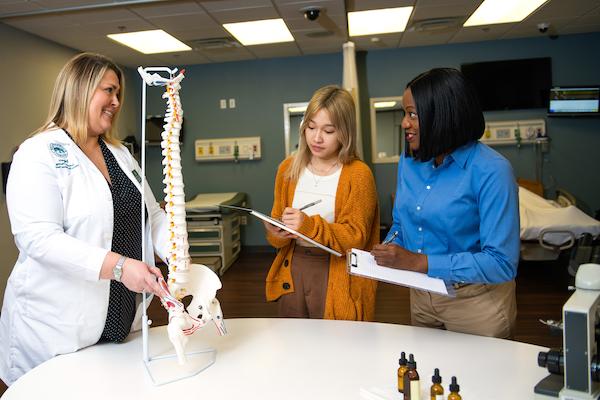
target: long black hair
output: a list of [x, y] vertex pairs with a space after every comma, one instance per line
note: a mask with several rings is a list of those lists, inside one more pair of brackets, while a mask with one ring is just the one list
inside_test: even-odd
[[[481, 107], [476, 92], [460, 71], [452, 68], [435, 68], [419, 75], [409, 82], [405, 88], [410, 89], [415, 103], [419, 124], [419, 149], [412, 156], [421, 161], [428, 161], [437, 156], [448, 153], [467, 143], [479, 140], [484, 133], [485, 123]], [[411, 156], [407, 151], [407, 156]]]

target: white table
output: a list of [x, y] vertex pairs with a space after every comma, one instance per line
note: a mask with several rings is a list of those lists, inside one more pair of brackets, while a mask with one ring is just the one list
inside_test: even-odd
[[[362, 399], [366, 390], [392, 393], [396, 385], [396, 373], [400, 352], [414, 353], [423, 393], [428, 393], [434, 368], [440, 369], [446, 396], [451, 375], [457, 376], [463, 398], [475, 400], [534, 399], [533, 386], [548, 373], [536, 364], [538, 352], [547, 348], [511, 341], [401, 325], [344, 321], [288, 319], [228, 319], [226, 323], [229, 335], [219, 337], [211, 323], [192, 336], [186, 350], [198, 350], [210, 347], [217, 349], [216, 363], [197, 376], [162, 386], [153, 386], [142, 361], [141, 334], [131, 335], [125, 343], [97, 345], [49, 360], [26, 374], [9, 388], [2, 400], [25, 399], [173, 399], [303, 399]], [[165, 327], [150, 328], [151, 356], [172, 352]], [[398, 393], [388, 398], [401, 399]]]

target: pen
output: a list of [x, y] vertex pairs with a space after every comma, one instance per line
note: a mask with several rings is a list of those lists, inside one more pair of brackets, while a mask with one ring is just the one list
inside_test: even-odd
[[299, 208], [299, 211], [303, 211], [304, 210], [321, 202], [322, 200], [320, 199], [305, 205], [303, 207]]
[[398, 231], [395, 231], [389, 238], [385, 239], [382, 243], [384, 245], [386, 245], [392, 242], [398, 235]]

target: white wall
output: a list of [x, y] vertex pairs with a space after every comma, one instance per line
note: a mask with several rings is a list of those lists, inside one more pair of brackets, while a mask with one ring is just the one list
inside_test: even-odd
[[[14, 149], [45, 121], [47, 116], [50, 98], [55, 79], [62, 66], [79, 51], [68, 48], [0, 23], [0, 71], [3, 93], [0, 105], [0, 161], [5, 162], [10, 161]], [[6, 283], [18, 255], [11, 232], [7, 212], [5, 195], [0, 192], [0, 301], [3, 300]], [[124, 107], [118, 127], [123, 137], [134, 133], [137, 128], [136, 121], [136, 96], [129, 96], [130, 100]], [[127, 87], [135, 93], [135, 86], [129, 83]]]

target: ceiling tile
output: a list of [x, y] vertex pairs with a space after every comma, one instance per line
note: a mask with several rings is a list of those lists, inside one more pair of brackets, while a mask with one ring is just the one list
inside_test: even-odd
[[39, 4], [45, 8], [52, 9], [67, 8], [95, 5], [101, 4], [105, 4], [108, 2], [105, 0], [34, 0]]
[[184, 16], [190, 14], [195, 14], [200, 13], [205, 14], [204, 9], [194, 1], [186, 1], [180, 2], [164, 2], [141, 5], [129, 6], [128, 9], [145, 18], [176, 16]]
[[457, 43], [466, 42], [483, 41], [499, 39], [504, 34], [510, 30], [515, 24], [511, 23], [504, 24], [498, 24], [486, 26], [462, 27], [452, 38], [448, 43]]
[[242, 47], [243, 48], [233, 48], [202, 52], [209, 59], [214, 62], [225, 62], [247, 60], [251, 59], [255, 59], [256, 57], [246, 49]]
[[469, 15], [471, 15], [474, 10], [472, 6], [468, 5], [450, 5], [430, 6], [426, 7], [417, 5], [411, 17], [411, 21], [418, 20], [422, 20], [435, 18], [464, 17], [465, 22]]
[[281, 16], [286, 19], [293, 18], [301, 18], [306, 20], [304, 17], [304, 13], [300, 10], [305, 9], [308, 7], [315, 7], [321, 9], [321, 14], [315, 22], [319, 20], [324, 13], [330, 16], [336, 16], [340, 15], [345, 17], [346, 12], [345, 8], [344, 1], [340, 0], [319, 0], [317, 1], [293, 1], [285, 3], [275, 2], [277, 8]]
[[217, 11], [211, 11], [211, 15], [221, 24], [230, 23], [252, 21], [259, 20], [280, 18], [280, 17], [275, 8], [271, 6], [266, 6], [264, 7], [248, 7], [241, 9], [236, 9]]
[[457, 29], [449, 30], [444, 30], [425, 32], [405, 32], [402, 36], [400, 43], [400, 47], [409, 47], [424, 46], [444, 44], [448, 42], [456, 33]]
[[549, 2], [543, 5], [536, 11], [530, 15], [527, 19], [530, 19], [534, 21], [541, 21], [558, 17], [576, 17], [581, 16], [592, 10], [599, 5], [597, 0], [571, 0], [567, 1], [561, 0], [550, 0]]
[[402, 34], [400, 33], [395, 33], [391, 34], [369, 36], [353, 37], [349, 39], [356, 44], [356, 50], [362, 51], [371, 49], [394, 48], [398, 47]]
[[271, 7], [272, 5], [271, 0], [221, 0], [219, 1], [199, 1], [198, 3], [208, 11], [211, 12], [238, 10], [247, 8], [266, 7]]
[[16, 13], [27, 12], [41, 10], [44, 8], [39, 5], [28, 0], [7, 0], [3, 1], [0, 1], [0, 16], [3, 15]]
[[249, 46], [248, 50], [252, 52], [256, 57], [261, 58], [283, 57], [292, 56], [300, 56], [301, 54], [297, 44], [292, 42], [293, 43], [279, 43], [264, 45]]
[[415, 0], [354, 0], [352, 9], [347, 10], [350, 12], [353, 11], [361, 11], [375, 9], [392, 8], [399, 7], [412, 6], [415, 4]]
[[173, 15], [158, 17], [150, 17], [145, 19], [158, 28], [162, 29], [169, 32], [174, 31], [179, 31], [193, 29], [200, 27], [205, 30], [209, 30], [222, 29], [220, 24], [218, 24], [209, 16], [205, 13], [193, 13], [179, 16], [171, 16]]
[[167, 53], [154, 55], [158, 59], [166, 65], [179, 66], [210, 63], [210, 60], [205, 56], [195, 51], [189, 51], [185, 52], [181, 52], [176, 54]]

